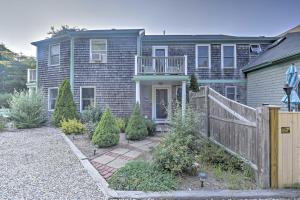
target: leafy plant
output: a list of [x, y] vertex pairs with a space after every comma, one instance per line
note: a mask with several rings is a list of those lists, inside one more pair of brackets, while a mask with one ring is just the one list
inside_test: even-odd
[[100, 121], [102, 113], [100, 108], [97, 106], [88, 106], [88, 108], [83, 111], [82, 110], [81, 116], [81, 120], [85, 123], [98, 123]]
[[136, 191], [134, 190], [143, 191], [167, 191], [176, 189], [178, 187], [179, 181], [177, 177], [167, 172], [162, 171], [158, 169], [151, 163], [144, 161], [131, 161], [119, 170], [109, 179], [109, 183], [110, 187], [116, 190], [131, 190]]
[[55, 105], [55, 109], [53, 115], [53, 124], [57, 127], [61, 126], [60, 125], [60, 122], [64, 119], [77, 119], [78, 117], [77, 113], [76, 106], [73, 100], [73, 96], [71, 91], [70, 84], [68, 80], [64, 80], [62, 84], [60, 85], [59, 92], [56, 104]]
[[92, 142], [100, 147], [107, 147], [112, 146], [118, 144], [119, 140], [119, 135], [120, 131], [117, 125], [116, 120], [112, 113], [111, 114], [111, 110], [107, 107], [104, 112], [102, 117], [92, 137]]
[[1, 93], [0, 96], [0, 108], [4, 108], [2, 107], [7, 108], [9, 107], [9, 99], [11, 98], [11, 94], [7, 93]]
[[199, 87], [196, 75], [193, 73], [191, 76], [190, 82], [190, 86], [189, 89], [194, 92], [198, 92], [199, 91]]
[[62, 120], [61, 124], [61, 128], [64, 133], [68, 135], [71, 134], [83, 134], [86, 130], [86, 128], [79, 120], [75, 119], [71, 119], [65, 120], [66, 119]]
[[97, 127], [98, 123], [87, 122], [89, 123], [85, 123], [86, 129], [86, 133], [87, 133], [89, 138], [92, 139], [94, 133]]
[[41, 126], [46, 120], [46, 116], [45, 111], [43, 105], [43, 100], [42, 96], [38, 90], [36, 93], [29, 93], [28, 91], [24, 91], [18, 92], [16, 90], [9, 101], [9, 103], [10, 109], [8, 114], [10, 118], [14, 123], [17, 128], [33, 128]]
[[156, 132], [156, 127], [155, 123], [151, 120], [150, 119], [146, 119], [145, 121], [147, 128], [148, 136], [154, 136]]
[[121, 118], [117, 118], [116, 120], [118, 128], [119, 128], [122, 133], [125, 132], [125, 125], [126, 127], [125, 121]]
[[0, 117], [0, 131], [2, 131], [5, 127], [6, 123], [6, 119], [4, 117]]
[[125, 131], [126, 135], [126, 138], [130, 140], [140, 140], [145, 138], [148, 134], [147, 127], [144, 118], [141, 116], [139, 104], [136, 104], [133, 111], [131, 115], [127, 126]]

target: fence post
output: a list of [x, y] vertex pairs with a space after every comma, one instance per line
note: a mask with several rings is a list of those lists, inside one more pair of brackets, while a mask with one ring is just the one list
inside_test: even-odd
[[210, 136], [210, 111], [209, 96], [209, 88], [210, 87], [206, 86], [205, 90], [206, 110], [207, 123], [207, 127], [206, 134], [209, 139]]

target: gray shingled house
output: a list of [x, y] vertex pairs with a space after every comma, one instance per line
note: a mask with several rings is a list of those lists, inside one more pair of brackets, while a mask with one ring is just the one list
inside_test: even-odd
[[[286, 82], [286, 76], [285, 74], [288, 68], [293, 64], [298, 68], [298, 72], [300, 72], [300, 32], [295, 32], [293, 33], [288, 33], [280, 38], [276, 41], [270, 46], [259, 56], [247, 65], [242, 71], [246, 74], [247, 82], [247, 103], [249, 106], [256, 107], [260, 106], [263, 104], [270, 104], [282, 106], [281, 100], [284, 95], [283, 87]], [[300, 84], [298, 87], [298, 93], [300, 93]]]
[[113, 29], [111, 30], [95, 30], [79, 31], [31, 43], [37, 47], [37, 69], [28, 71], [28, 88], [41, 88], [45, 100], [45, 104], [50, 114], [53, 110], [58, 92], [59, 85], [64, 79], [69, 78], [75, 102], [79, 112], [85, 109], [90, 105], [98, 105], [103, 108], [108, 105], [117, 116], [123, 117], [129, 115], [135, 102], [140, 102], [143, 115], [153, 119], [158, 123], [166, 123], [168, 119], [167, 110], [171, 111], [175, 101], [180, 101], [184, 110], [186, 99], [186, 86], [192, 73], [197, 75], [200, 85], [208, 85], [229, 98], [246, 104], [246, 81], [242, 69], [248, 62], [256, 57], [278, 38], [274, 37], [239, 37], [223, 35], [146, 35], [144, 29], [131, 29], [119, 30]]

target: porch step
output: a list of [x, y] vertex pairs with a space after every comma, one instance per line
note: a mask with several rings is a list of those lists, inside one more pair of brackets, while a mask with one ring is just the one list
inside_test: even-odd
[[167, 124], [157, 124], [156, 127], [156, 132], [162, 132], [160, 133], [164, 132], [168, 132], [170, 130], [170, 126]]

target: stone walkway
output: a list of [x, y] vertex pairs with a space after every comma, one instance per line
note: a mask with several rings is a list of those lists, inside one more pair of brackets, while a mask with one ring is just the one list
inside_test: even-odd
[[122, 167], [131, 160], [137, 159], [141, 155], [150, 151], [159, 143], [162, 138], [159, 136], [149, 137], [143, 140], [139, 141], [127, 141], [124, 134], [121, 134], [120, 141], [119, 145], [105, 152], [98, 153], [91, 161], [91, 162], [103, 177], [107, 180], [120, 168]]
[[104, 199], [103, 193], [81, 164], [77, 157], [73, 153], [60, 134], [58, 129], [43, 127], [43, 128], [23, 130], [12, 132], [0, 132], [0, 199], [82, 199], [86, 200], [91, 199]]

